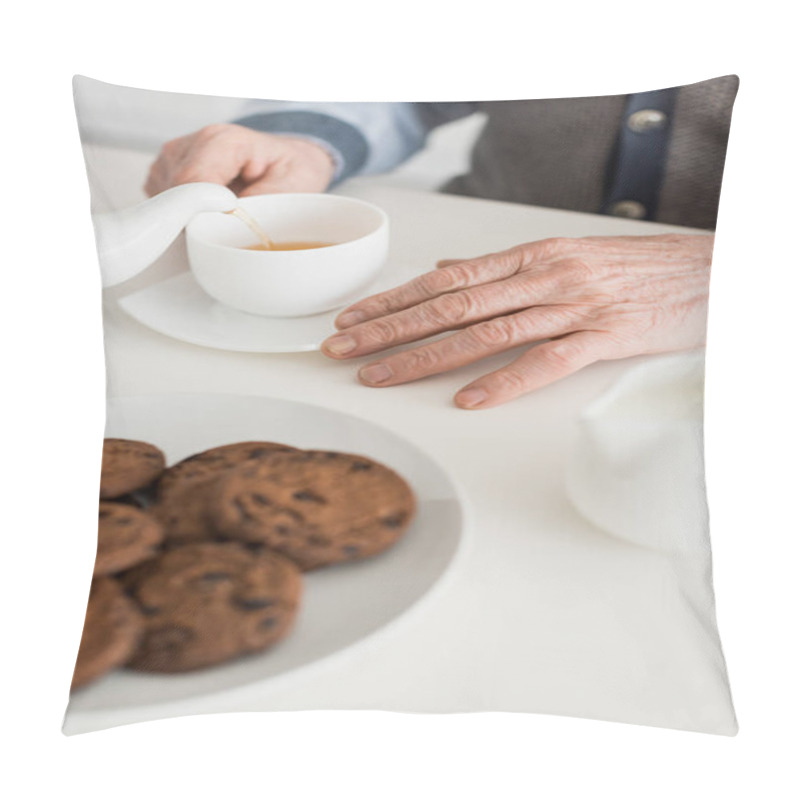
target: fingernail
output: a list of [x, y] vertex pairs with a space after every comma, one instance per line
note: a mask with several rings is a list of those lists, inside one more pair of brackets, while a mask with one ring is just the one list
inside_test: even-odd
[[355, 339], [348, 335], [336, 335], [323, 342], [323, 349], [335, 355], [344, 355], [354, 350], [357, 344]]
[[337, 327], [344, 328], [352, 326], [365, 320], [366, 316], [363, 311], [349, 311], [342, 314], [337, 318], [336, 323]]
[[488, 398], [488, 394], [484, 389], [478, 388], [467, 389], [456, 394], [455, 400], [458, 405], [465, 408], [473, 408], [479, 406]]
[[371, 384], [377, 384], [385, 382], [392, 377], [393, 373], [390, 367], [382, 363], [363, 367], [359, 372], [359, 378], [366, 383]]

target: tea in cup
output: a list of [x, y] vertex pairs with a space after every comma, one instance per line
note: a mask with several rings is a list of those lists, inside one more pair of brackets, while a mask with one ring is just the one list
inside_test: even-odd
[[382, 209], [360, 200], [334, 194], [266, 194], [240, 199], [239, 204], [269, 236], [269, 250], [248, 227], [231, 215], [217, 212], [199, 214], [187, 226], [187, 249], [192, 273], [202, 288], [217, 301], [242, 311], [266, 316], [292, 317], [316, 314], [346, 305], [365, 293], [384, 265], [388, 252], [388, 218]]
[[316, 249], [318, 248], [332, 246], [333, 242], [327, 242], [302, 241], [298, 242], [273, 242], [268, 246], [261, 243], [244, 247], [243, 249], [262, 251], [280, 251], [297, 250]]

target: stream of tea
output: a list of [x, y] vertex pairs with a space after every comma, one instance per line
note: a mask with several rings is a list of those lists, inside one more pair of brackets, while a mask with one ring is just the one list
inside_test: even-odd
[[306, 241], [276, 242], [270, 238], [253, 217], [240, 206], [230, 211], [224, 213], [231, 214], [247, 225], [259, 240], [259, 244], [245, 246], [241, 249], [266, 251], [304, 250], [320, 248], [330, 246], [331, 242]]
[[263, 230], [255, 219], [240, 206], [228, 212], [223, 212], [233, 215], [249, 227], [259, 240], [260, 244], [257, 249], [270, 250], [275, 249], [275, 244]]

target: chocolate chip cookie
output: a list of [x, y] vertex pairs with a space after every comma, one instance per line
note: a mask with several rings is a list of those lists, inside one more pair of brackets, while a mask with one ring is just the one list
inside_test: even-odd
[[101, 499], [112, 499], [146, 487], [160, 475], [165, 467], [165, 457], [162, 451], [153, 445], [142, 441], [112, 438], [105, 438], [103, 448], [100, 493]]
[[211, 521], [220, 535], [244, 542], [263, 544], [288, 556], [305, 570], [339, 562], [361, 559], [381, 552], [396, 542], [408, 527], [415, 510], [415, 497], [405, 481], [389, 468], [362, 456], [322, 451], [298, 451], [274, 454], [238, 466], [222, 476], [209, 491], [208, 508]]
[[281, 555], [269, 551], [253, 552], [236, 542], [194, 544], [176, 548], [125, 573], [122, 581], [145, 615], [145, 630], [139, 646], [127, 665], [138, 670], [170, 673], [187, 671], [220, 663], [239, 656], [260, 651], [280, 640], [288, 631], [296, 615], [301, 591], [301, 576], [297, 567]]
[[136, 647], [143, 630], [142, 616], [133, 601], [126, 596], [118, 582], [108, 576], [93, 579], [81, 641], [72, 682], [73, 689], [83, 686], [109, 671], [126, 663]]
[[94, 571], [94, 575], [108, 575], [120, 572], [155, 556], [164, 537], [162, 525], [149, 513], [129, 504], [105, 501], [101, 501], [99, 507], [98, 546]]
[[167, 543], [172, 545], [213, 540], [215, 532], [209, 520], [206, 506], [209, 487], [222, 473], [249, 460], [260, 458], [277, 451], [294, 451], [288, 445], [258, 441], [236, 443], [213, 448], [186, 458], [166, 470], [158, 481], [157, 501], [152, 510], [164, 527]]

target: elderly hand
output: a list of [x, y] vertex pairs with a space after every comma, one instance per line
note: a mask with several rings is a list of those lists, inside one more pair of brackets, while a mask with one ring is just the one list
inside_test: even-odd
[[360, 368], [360, 382], [377, 387], [391, 386], [454, 369], [520, 345], [538, 343], [504, 367], [479, 378], [455, 394], [456, 405], [469, 409], [493, 407], [560, 379], [596, 361], [692, 348], [704, 344], [713, 235], [670, 235], [541, 240], [475, 259], [439, 262], [439, 268], [394, 289], [363, 299], [342, 312], [335, 322], [340, 331], [322, 343], [325, 355], [339, 359], [363, 356], [450, 331], [447, 337], [387, 356]]
[[192, 134], [169, 141], [163, 147], [157, 159], [152, 165], [144, 189], [151, 196], [179, 184], [204, 181], [227, 185], [240, 196], [277, 192], [322, 192], [328, 187], [334, 172], [334, 162], [324, 148], [304, 139], [265, 133], [234, 124], [209, 125]]

